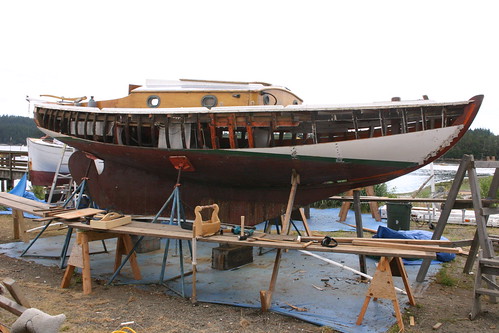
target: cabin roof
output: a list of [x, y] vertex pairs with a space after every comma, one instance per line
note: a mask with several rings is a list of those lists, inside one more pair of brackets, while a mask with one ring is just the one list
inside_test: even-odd
[[185, 91], [204, 91], [208, 90], [213, 91], [259, 91], [270, 87], [278, 89], [285, 89], [285, 88], [262, 82], [247, 82], [225, 81], [192, 80], [187, 79], [173, 80], [164, 80], [148, 79], [145, 85], [136, 88], [131, 91], [136, 92], [142, 92]]

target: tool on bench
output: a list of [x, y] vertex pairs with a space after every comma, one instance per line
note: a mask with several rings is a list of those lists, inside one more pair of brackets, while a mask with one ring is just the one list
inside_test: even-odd
[[235, 226], [229, 227], [225, 226], [220, 229], [220, 234], [227, 233], [231, 233], [237, 235], [239, 235], [239, 240], [246, 240], [246, 239], [254, 234], [255, 230], [254, 228], [244, 228], [243, 235], [241, 235], [241, 230], [242, 230], [240, 226]]
[[131, 223], [131, 216], [126, 214], [126, 216], [116, 212], [110, 212], [106, 214], [97, 214], [87, 221], [89, 221], [89, 225], [95, 228], [100, 229], [110, 229], [119, 226], [125, 225]]
[[321, 245], [324, 247], [328, 247], [332, 248], [338, 246], [338, 242], [333, 238], [329, 236], [325, 236], [323, 240], [321, 241]]
[[[194, 221], [196, 232], [195, 236], [210, 236], [216, 234], [220, 229], [221, 222], [218, 216], [219, 207], [216, 203], [211, 205], [203, 206], [196, 206], [194, 211], [195, 215], [195, 221]], [[201, 215], [201, 211], [207, 209], [213, 209], [210, 220], [203, 220]]]

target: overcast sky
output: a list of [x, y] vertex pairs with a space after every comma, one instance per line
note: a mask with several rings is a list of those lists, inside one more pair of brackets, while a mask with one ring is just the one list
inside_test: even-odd
[[187, 78], [220, 80], [263, 81], [288, 87], [308, 104], [337, 104], [382, 101], [398, 96], [404, 99], [418, 99], [425, 94], [435, 101], [451, 101], [466, 100], [477, 94], [485, 94], [484, 102], [472, 128], [487, 128], [499, 135], [499, 49], [497, 43], [499, 28], [497, 5], [495, 1], [312, 1], [216, 1], [91, 1], [10, 1], [1, 5], [0, 16], [1, 45], [0, 62], [0, 114], [29, 115], [25, 95], [55, 94], [70, 97], [94, 95], [97, 100], [126, 96], [129, 83], [142, 84], [147, 79], [170, 79]]

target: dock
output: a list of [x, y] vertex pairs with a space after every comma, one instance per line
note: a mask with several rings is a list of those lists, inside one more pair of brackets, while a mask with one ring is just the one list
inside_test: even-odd
[[0, 149], [0, 191], [5, 193], [8, 189], [13, 187], [14, 180], [22, 178], [26, 172], [28, 172], [28, 151], [22, 151], [4, 150]]

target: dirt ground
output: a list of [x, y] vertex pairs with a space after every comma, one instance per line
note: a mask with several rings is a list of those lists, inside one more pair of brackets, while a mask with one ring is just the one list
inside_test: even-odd
[[[93, 280], [93, 294], [84, 296], [81, 292], [81, 280], [78, 276], [74, 278], [72, 286], [66, 290], [59, 287], [64, 272], [58, 268], [42, 266], [29, 261], [13, 259], [0, 254], [0, 280], [9, 277], [17, 281], [32, 306], [52, 315], [63, 313], [68, 317], [61, 328], [61, 332], [112, 332], [120, 328], [120, 324], [126, 322], [135, 322], [128, 325], [138, 333], [153, 332], [337, 332], [329, 327], [320, 327], [292, 318], [272, 313], [263, 313], [259, 310], [203, 303], [193, 304], [188, 300], [165, 294], [163, 287], [106, 286], [103, 281]], [[486, 298], [482, 300], [483, 313], [474, 321], [467, 319], [471, 306], [473, 290], [473, 276], [463, 274], [462, 270], [466, 257], [459, 255], [456, 261], [444, 265], [441, 272], [423, 292], [416, 294], [417, 306], [402, 305], [405, 309], [404, 320], [407, 332], [499, 332], [499, 304], [490, 304]], [[0, 243], [13, 242], [12, 221], [11, 216], [0, 216]], [[451, 239], [471, 238], [475, 228], [450, 225], [446, 229], [445, 236]], [[10, 326], [17, 317], [0, 308], [0, 323]], [[409, 326], [409, 316], [414, 316], [415, 326]], [[399, 328], [395, 325], [387, 332], [397, 332]], [[438, 323], [443, 323], [437, 331], [431, 328]], [[490, 233], [499, 234], [499, 230], [495, 227]], [[29, 221], [29, 226], [38, 226], [38, 223]], [[46, 232], [46, 237], [56, 232]]]

